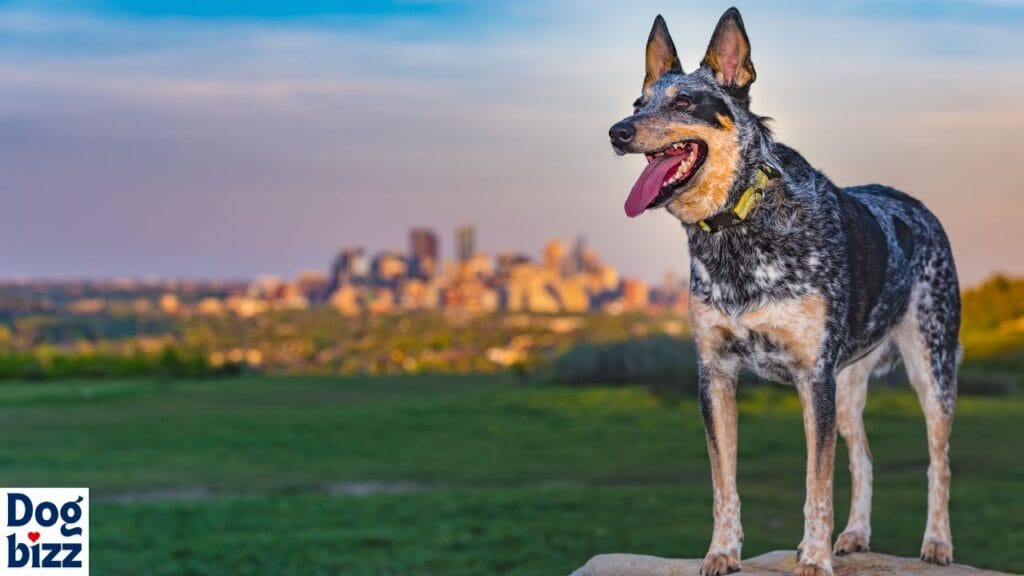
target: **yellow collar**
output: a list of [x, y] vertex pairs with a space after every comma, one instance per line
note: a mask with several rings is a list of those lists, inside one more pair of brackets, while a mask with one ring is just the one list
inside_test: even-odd
[[768, 165], [761, 165], [755, 174], [754, 181], [751, 186], [746, 189], [731, 210], [722, 212], [703, 220], [698, 221], [697, 224], [704, 232], [713, 233], [741, 224], [746, 220], [750, 213], [763, 197], [763, 193], [771, 178], [778, 173]]

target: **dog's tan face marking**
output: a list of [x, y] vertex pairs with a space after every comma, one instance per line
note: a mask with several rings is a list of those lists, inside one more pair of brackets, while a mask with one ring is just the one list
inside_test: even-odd
[[678, 127], [672, 134], [676, 141], [691, 138], [703, 140], [707, 145], [707, 156], [701, 169], [692, 183], [666, 206], [668, 211], [686, 224], [692, 224], [709, 217], [724, 210], [729, 191], [732, 186], [740, 156], [740, 148], [735, 126], [731, 119], [719, 114], [718, 119], [723, 128], [699, 126]]
[[[636, 130], [635, 140], [639, 148], [650, 150], [661, 150], [675, 143], [690, 140], [702, 140], [707, 145], [707, 157], [692, 181], [667, 204], [668, 211], [683, 222], [692, 224], [724, 210], [729, 191], [732, 186], [740, 157], [740, 148], [738, 136], [734, 122], [726, 116], [720, 114], [716, 116], [721, 128], [700, 124], [684, 124], [653, 117], [639, 117], [634, 123]], [[674, 89], [671, 85], [666, 91], [666, 96], [671, 97], [667, 92]]]

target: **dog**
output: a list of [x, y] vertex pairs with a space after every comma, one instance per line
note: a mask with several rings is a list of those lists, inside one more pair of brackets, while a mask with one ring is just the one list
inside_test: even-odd
[[[624, 203], [628, 217], [663, 207], [682, 223], [688, 238], [691, 267], [689, 316], [698, 354], [699, 396], [712, 472], [714, 525], [710, 547], [701, 567], [703, 576], [716, 576], [740, 570], [743, 535], [736, 481], [737, 437], [736, 376], [743, 366], [764, 379], [795, 385], [801, 401], [807, 449], [804, 537], [798, 548], [797, 576], [832, 575], [832, 556], [869, 550], [873, 463], [862, 420], [869, 377], [889, 371], [901, 357], [925, 413], [930, 461], [928, 472], [928, 515], [920, 559], [945, 566], [953, 560], [948, 508], [950, 481], [948, 450], [956, 397], [960, 315], [959, 285], [949, 242], [939, 221], [918, 199], [878, 184], [839, 188], [794, 150], [774, 141], [765, 119], [750, 111], [750, 88], [756, 77], [748, 36], [739, 11], [732, 7], [720, 18], [698, 70], [684, 73], [663, 17], [657, 16], [646, 45], [646, 75], [632, 115], [613, 125], [609, 133], [615, 152], [646, 154], [648, 163]], [[848, 524], [833, 545], [833, 472], [837, 430], [848, 445], [852, 478], [852, 501]]]

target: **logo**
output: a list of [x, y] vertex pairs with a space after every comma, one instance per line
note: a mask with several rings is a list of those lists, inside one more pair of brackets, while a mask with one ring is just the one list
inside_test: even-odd
[[4, 540], [0, 549], [0, 574], [15, 576], [87, 576], [89, 572], [89, 488], [2, 488], [0, 492], [0, 519], [4, 523], [2, 535]]

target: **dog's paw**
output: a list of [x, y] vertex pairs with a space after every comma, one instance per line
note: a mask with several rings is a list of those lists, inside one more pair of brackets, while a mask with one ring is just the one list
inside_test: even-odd
[[949, 565], [953, 561], [952, 544], [948, 542], [932, 540], [928, 540], [923, 544], [920, 557], [923, 561], [943, 566]]
[[832, 566], [817, 564], [808, 560], [801, 560], [794, 569], [794, 576], [833, 576]]
[[727, 553], [709, 552], [705, 558], [700, 570], [701, 576], [722, 576], [736, 572], [741, 571], [741, 564], [738, 553], [733, 552]]
[[858, 552], [870, 552], [868, 536], [863, 531], [855, 530], [853, 531], [844, 531], [837, 539], [833, 551], [836, 556], [842, 556]]

